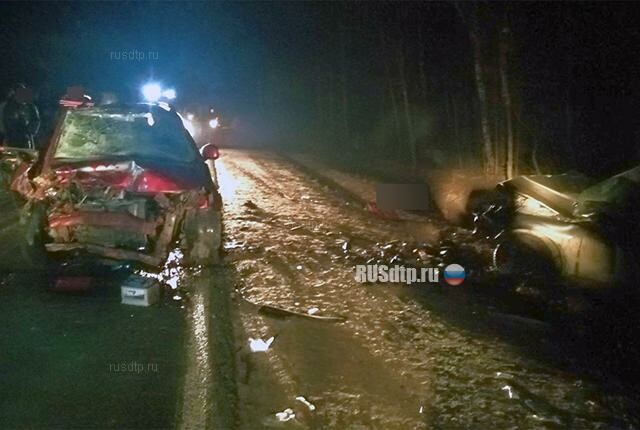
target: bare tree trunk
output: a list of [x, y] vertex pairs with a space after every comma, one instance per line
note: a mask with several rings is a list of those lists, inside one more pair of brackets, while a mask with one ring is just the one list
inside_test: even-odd
[[499, 175], [501, 171], [505, 166], [501, 164], [506, 158], [504, 155], [504, 145], [502, 129], [502, 117], [498, 114], [502, 112], [496, 107], [492, 111], [493, 115], [490, 115], [494, 122], [493, 142], [494, 144], [494, 161], [492, 174]]
[[[326, 131], [329, 127], [331, 123], [327, 113], [331, 111], [326, 107], [330, 102], [330, 95], [326, 90], [326, 80], [324, 79], [318, 79], [316, 83], [316, 99], [317, 106], [317, 135], [323, 141], [327, 138]], [[318, 76], [323, 76], [321, 72], [320, 70]]]
[[[399, 142], [401, 137], [400, 130], [401, 130], [400, 123], [399, 105], [396, 94], [394, 82], [388, 61], [383, 61], [386, 80], [387, 81], [390, 98], [392, 106], [394, 123], [394, 131], [395, 143]], [[383, 54], [385, 56], [389, 55], [389, 52], [384, 34], [384, 30], [380, 28], [379, 36]]]
[[[519, 175], [520, 155], [521, 129], [518, 127], [518, 123], [517, 119], [514, 123], [513, 134], [514, 142], [513, 146], [514, 158], [514, 164], [513, 173], [514, 177]], [[516, 119], [516, 115], [514, 113], [514, 119]]]
[[538, 161], [537, 157], [538, 149], [538, 143], [536, 140], [533, 145], [531, 158], [532, 156], [532, 163], [534, 167], [536, 174], [541, 174], [541, 172]]
[[417, 169], [417, 154], [415, 136], [411, 115], [410, 105], [409, 101], [405, 65], [405, 61], [404, 48], [401, 42], [399, 43], [397, 49], [397, 56], [401, 89], [405, 120], [407, 129], [408, 147], [413, 170]]
[[574, 114], [571, 101], [571, 84], [569, 79], [566, 85], [565, 90], [564, 110], [565, 116], [565, 143], [568, 150], [572, 165], [572, 167], [576, 167], [576, 157], [574, 149], [573, 140], [574, 139], [573, 132], [573, 122]]
[[441, 86], [443, 91], [441, 91], [443, 102], [444, 112], [444, 116], [446, 120], [447, 129], [445, 138], [450, 140], [453, 134], [452, 127], [452, 121], [451, 98], [449, 89], [449, 85], [447, 81], [443, 81]]
[[506, 175], [507, 179], [512, 179], [514, 171], [514, 145], [513, 136], [512, 113], [512, 106], [508, 75], [508, 61], [507, 61], [509, 29], [508, 27], [504, 27], [501, 32], [500, 39], [500, 57], [499, 64], [501, 84], [501, 93], [505, 111], [506, 131], [506, 147], [507, 151], [506, 164]]
[[338, 123], [337, 118], [337, 113], [336, 88], [336, 84], [335, 73], [332, 66], [329, 70], [328, 80], [327, 103], [328, 104], [327, 113], [329, 127], [328, 128], [328, 134], [331, 139], [332, 144], [337, 146], [339, 142], [338, 141], [338, 131], [336, 125]]
[[458, 154], [458, 163], [460, 168], [462, 168], [463, 162], [463, 148], [462, 143], [460, 137], [459, 116], [458, 111], [458, 106], [456, 102], [456, 94], [455, 90], [451, 96], [451, 105], [453, 125], [453, 138], [455, 142], [454, 146], [458, 148], [457, 152]]
[[399, 105], [393, 84], [390, 81], [389, 86], [390, 97], [392, 104], [393, 113], [394, 121], [394, 134], [396, 143], [400, 141], [401, 137], [400, 115], [399, 110]]
[[419, 77], [421, 93], [421, 97], [425, 104], [427, 104], [427, 82], [425, 70], [425, 58], [424, 39], [423, 30], [421, 24], [418, 24], [418, 42], [419, 50], [418, 63]]
[[486, 173], [494, 172], [495, 162], [492, 139], [490, 129], [486, 85], [482, 62], [482, 45], [481, 41], [478, 21], [477, 6], [475, 3], [469, 3], [472, 8], [467, 20], [459, 3], [455, 4], [462, 19], [467, 24], [474, 57], [474, 69], [477, 92], [479, 103], [481, 130], [483, 145], [483, 154], [484, 168]]
[[[572, 91], [574, 75], [573, 71], [574, 61], [574, 53], [571, 47], [577, 41], [573, 36], [569, 36], [569, 40], [566, 42], [565, 55], [566, 60], [564, 64], [565, 68], [565, 85], [564, 104], [565, 126], [565, 143], [568, 154], [570, 158], [571, 167], [575, 168], [577, 164], [577, 158], [574, 143], [575, 135], [574, 122], [576, 114], [572, 101]], [[568, 7], [563, 14], [563, 18], [566, 22], [567, 28], [571, 28], [574, 24], [574, 18]]]
[[342, 116], [342, 138], [344, 143], [348, 143], [350, 133], [349, 124], [349, 112], [348, 93], [347, 86], [348, 84], [346, 50], [346, 36], [343, 19], [341, 18], [339, 22], [340, 55], [341, 98]]
[[479, 102], [480, 104], [481, 128], [484, 152], [485, 170], [488, 171], [493, 171], [494, 159], [493, 147], [489, 126], [489, 120], [487, 104], [486, 89], [483, 73], [482, 63], [480, 48], [480, 44], [478, 36], [475, 32], [472, 32], [471, 37], [474, 47], [474, 58], [476, 82]]

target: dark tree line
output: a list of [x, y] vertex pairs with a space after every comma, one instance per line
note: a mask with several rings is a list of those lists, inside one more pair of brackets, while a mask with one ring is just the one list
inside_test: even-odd
[[[297, 53], [296, 68], [281, 64], [280, 75], [264, 88], [275, 122], [292, 118], [287, 127], [291, 139], [313, 142], [318, 147], [407, 161], [414, 168], [480, 166], [488, 174], [510, 177], [523, 172], [547, 172], [580, 167], [589, 170], [588, 163], [578, 164], [579, 155], [595, 151], [589, 162], [598, 163], [596, 153], [604, 143], [589, 128], [590, 115], [597, 116], [598, 104], [576, 98], [576, 92], [590, 90], [600, 74], [583, 75], [584, 81], [576, 81], [577, 68], [589, 67], [599, 46], [578, 47], [579, 41], [588, 31], [588, 26], [602, 11], [589, 5], [533, 4], [470, 2], [424, 3], [335, 3], [311, 6], [313, 23], [308, 29], [309, 46]], [[580, 129], [576, 126], [581, 109], [587, 111]], [[602, 27], [599, 37], [606, 37], [607, 27]], [[279, 55], [272, 55], [271, 62], [278, 63]], [[593, 67], [607, 68], [604, 62]], [[637, 123], [627, 125], [630, 129], [637, 128]], [[306, 19], [301, 9], [300, 20]], [[623, 15], [619, 7], [615, 13]]]
[[[407, 3], [334, 3], [315, 10], [314, 19], [321, 21], [322, 36], [316, 37], [309, 48], [302, 52], [305, 70], [285, 66], [272, 75], [267, 68], [262, 88], [267, 108], [276, 122], [288, 117], [283, 110], [295, 106], [290, 128], [292, 138], [313, 140], [318, 146], [328, 145], [332, 150], [365, 151], [368, 155], [385, 156], [409, 162], [412, 167], [453, 165], [458, 166], [481, 165], [487, 173], [511, 176], [518, 171], [521, 158], [517, 125], [514, 118], [518, 103], [514, 91], [510, 68], [513, 46], [508, 13], [505, 6], [498, 7], [472, 3], [423, 4]], [[267, 63], [278, 64], [278, 56], [273, 56]]]
[[[403, 162], [417, 169], [440, 167], [482, 168], [486, 173], [507, 176], [534, 171], [550, 172], [577, 168], [600, 176], [638, 162], [640, 124], [640, 34], [637, 29], [640, 10], [631, 3], [597, 2], [450, 2], [390, 2], [84, 3], [80, 4], [14, 3], [0, 5], [0, 38], [6, 51], [0, 66], [0, 88], [20, 80], [34, 87], [41, 102], [54, 102], [66, 86], [80, 83], [97, 91], [110, 90], [136, 96], [141, 82], [152, 77], [176, 86], [182, 99], [215, 105], [236, 119], [247, 141], [307, 146], [332, 154], [346, 154]], [[156, 61], [111, 61], [110, 52], [130, 49], [158, 52]]]

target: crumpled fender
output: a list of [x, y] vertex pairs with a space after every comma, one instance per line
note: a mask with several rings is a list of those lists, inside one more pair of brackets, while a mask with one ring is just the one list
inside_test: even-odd
[[29, 172], [33, 164], [24, 162], [23, 161], [16, 169], [10, 185], [10, 190], [14, 191], [20, 194], [25, 197], [30, 197], [34, 190], [29, 177]]

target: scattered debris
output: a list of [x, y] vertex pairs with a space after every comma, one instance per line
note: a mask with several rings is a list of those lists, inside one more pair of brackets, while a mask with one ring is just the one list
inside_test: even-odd
[[[514, 380], [511, 380], [509, 383], [502, 386], [501, 390], [506, 392], [508, 398], [512, 400], [516, 400], [533, 413], [539, 421], [548, 423], [561, 428], [567, 428], [571, 427], [571, 413], [567, 410], [556, 407], [547, 400], [537, 395]], [[499, 379], [507, 379], [503, 377]]]
[[230, 240], [230, 241], [225, 242], [223, 246], [225, 250], [231, 250], [244, 247], [245, 245], [245, 243], [234, 240]]
[[348, 241], [344, 241], [341, 246], [342, 251], [345, 253], [349, 251], [350, 247], [350, 242]]
[[165, 282], [171, 289], [176, 290], [178, 287], [179, 277], [177, 276], [173, 276], [165, 280]]
[[511, 386], [510, 385], [506, 385], [501, 388], [501, 389], [507, 393], [509, 399], [518, 399], [519, 397], [517, 393], [513, 391]]
[[296, 416], [294, 412], [291, 408], [288, 408], [283, 411], [275, 414], [277, 420], [281, 422], [285, 422], [290, 420], [295, 419]]
[[257, 205], [250, 200], [248, 200], [242, 205], [245, 207], [252, 210], [256, 210], [259, 209]]
[[[347, 318], [341, 315], [318, 315], [319, 310], [316, 308], [312, 308], [305, 313], [292, 310], [267, 304], [262, 304], [256, 303], [248, 299], [241, 295], [243, 300], [257, 308], [260, 313], [271, 316], [281, 318], [286, 318], [292, 316], [328, 322], [345, 322]], [[314, 310], [313, 313], [309, 311]]]
[[329, 316], [312, 314], [299, 312], [274, 306], [268, 305], [262, 304], [264, 305], [257, 305], [260, 313], [278, 317], [284, 317], [295, 316], [310, 319], [328, 322], [344, 322], [348, 319], [343, 316]]
[[297, 400], [305, 405], [309, 410], [310, 411], [315, 411], [316, 407], [305, 398], [306, 397], [301, 396], [297, 396], [296, 399]]
[[257, 339], [249, 338], [249, 347], [252, 353], [253, 352], [266, 352], [269, 348], [275, 339], [273, 336], [271, 337], [265, 341], [262, 339]]
[[513, 314], [497, 313], [492, 313], [493, 317], [495, 317], [498, 321], [510, 326], [514, 326], [524, 328], [528, 330], [542, 331], [543, 332], [550, 330], [551, 326], [547, 323], [543, 321], [518, 315]]

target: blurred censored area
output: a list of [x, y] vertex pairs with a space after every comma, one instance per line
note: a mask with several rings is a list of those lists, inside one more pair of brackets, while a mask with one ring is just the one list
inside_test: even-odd
[[430, 208], [430, 195], [428, 186], [425, 184], [376, 184], [376, 204], [379, 209], [384, 210], [405, 210], [428, 211]]

